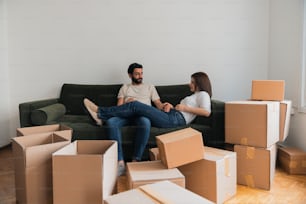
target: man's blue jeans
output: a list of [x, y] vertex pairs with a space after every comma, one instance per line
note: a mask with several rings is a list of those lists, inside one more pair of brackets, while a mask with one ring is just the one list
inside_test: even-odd
[[170, 112], [164, 112], [156, 108], [142, 103], [137, 101], [133, 101], [119, 106], [103, 107], [98, 107], [98, 117], [104, 121], [106, 121], [112, 117], [120, 117], [124, 118], [129, 119], [136, 117], [144, 117], [148, 118], [151, 122], [152, 126], [162, 128], [168, 128], [175, 127], [187, 124], [181, 112], [178, 111], [172, 108]]
[[123, 126], [132, 125], [136, 127], [137, 129], [135, 140], [134, 147], [133, 159], [140, 161], [149, 138], [150, 134], [151, 123], [149, 119], [145, 117], [136, 117], [130, 118], [112, 117], [106, 121], [108, 127], [109, 139], [114, 140], [116, 140], [118, 144], [118, 161], [123, 160], [124, 160], [124, 158], [122, 146], [122, 138], [121, 129]]

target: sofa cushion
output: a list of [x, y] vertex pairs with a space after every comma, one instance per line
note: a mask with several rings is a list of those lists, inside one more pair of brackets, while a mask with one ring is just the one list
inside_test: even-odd
[[66, 113], [66, 109], [64, 105], [59, 103], [55, 103], [55, 104], [50, 105], [42, 108], [36, 109], [31, 112], [31, 118], [32, 124], [37, 125], [44, 125], [49, 123], [52, 121], [56, 121]]

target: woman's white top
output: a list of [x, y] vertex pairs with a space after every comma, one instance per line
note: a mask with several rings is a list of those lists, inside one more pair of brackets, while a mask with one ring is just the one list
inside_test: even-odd
[[[209, 112], [211, 112], [211, 101], [210, 97], [208, 93], [204, 91], [198, 91], [200, 92], [195, 92], [195, 93], [189, 96], [188, 96], [181, 100], [180, 104], [183, 104], [190, 107], [195, 107], [202, 108]], [[185, 119], [187, 125], [188, 124], [190, 123], [196, 118], [194, 117], [198, 116], [192, 113], [181, 111]]]

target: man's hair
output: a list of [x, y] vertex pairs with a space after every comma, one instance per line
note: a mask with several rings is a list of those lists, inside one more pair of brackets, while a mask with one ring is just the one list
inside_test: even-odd
[[138, 68], [142, 68], [141, 69], [144, 67], [140, 64], [137, 63], [133, 63], [129, 65], [128, 70], [128, 74], [133, 74], [134, 70], [134, 69]]
[[211, 83], [209, 78], [207, 74], [203, 72], [197, 72], [191, 75], [191, 76], [195, 81], [196, 89], [197, 87], [198, 91], [205, 91], [210, 95], [208, 96], [212, 97], [212, 92]]

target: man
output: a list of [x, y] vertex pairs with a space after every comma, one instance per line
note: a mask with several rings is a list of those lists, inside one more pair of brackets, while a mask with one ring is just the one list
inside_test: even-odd
[[[113, 117], [106, 122], [109, 128], [109, 139], [118, 141], [118, 176], [122, 175], [125, 171], [125, 166], [123, 153], [122, 146], [122, 142], [121, 127], [128, 125], [135, 125], [137, 129], [134, 147], [133, 157], [133, 161], [141, 161], [142, 156], [148, 140], [150, 135], [151, 122], [148, 118], [144, 117], [136, 117], [130, 120], [123, 118], [117, 117]], [[125, 84], [120, 88], [118, 96], [117, 106], [136, 100], [151, 106], [151, 100], [159, 110], [169, 111], [170, 108], [169, 103], [162, 103], [155, 87], [151, 85], [143, 83], [143, 69], [142, 64], [134, 63], [129, 66], [128, 71], [129, 78], [131, 79], [131, 84]]]

